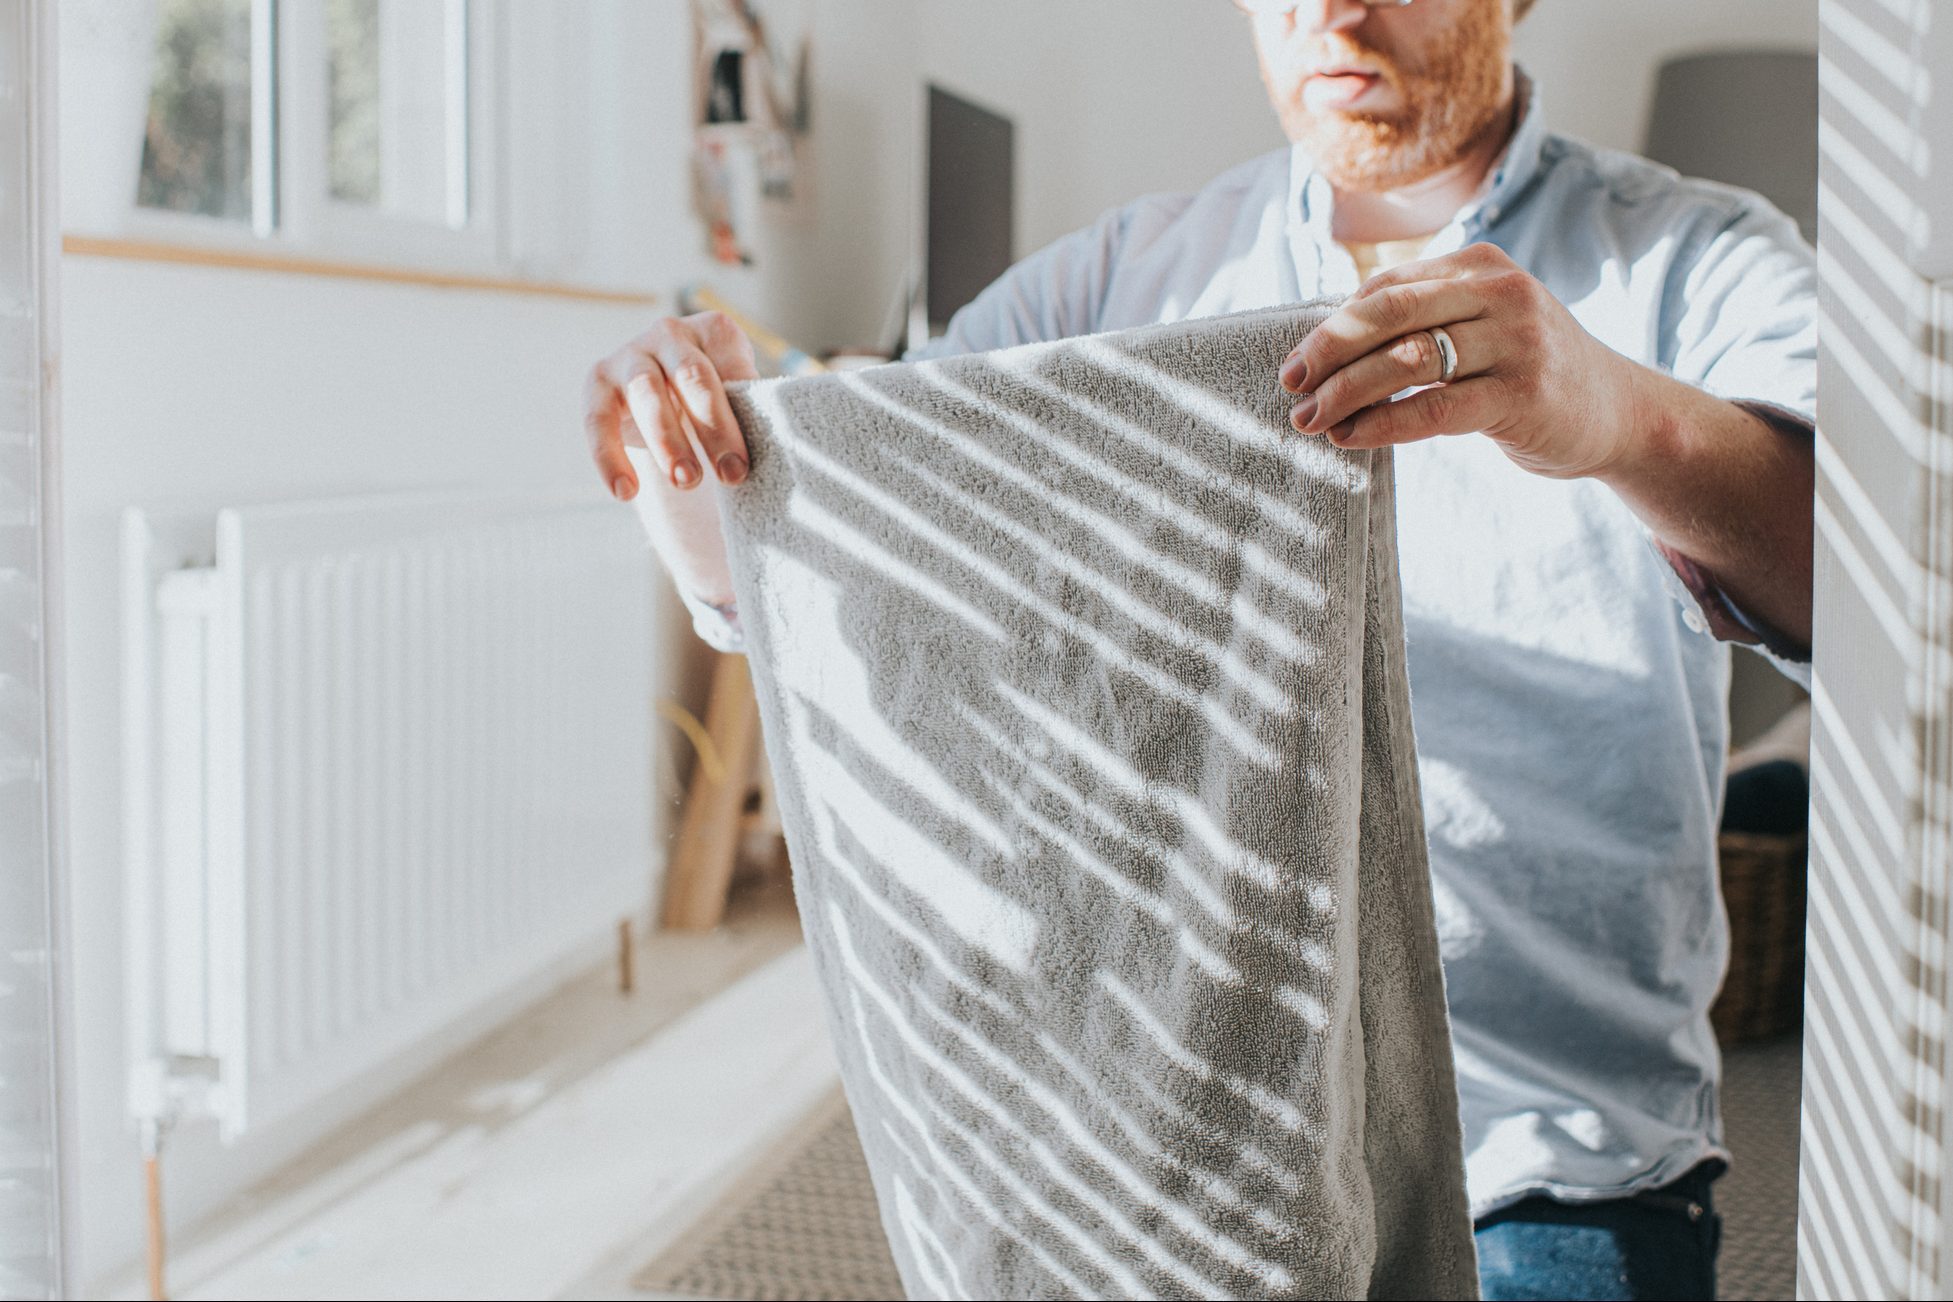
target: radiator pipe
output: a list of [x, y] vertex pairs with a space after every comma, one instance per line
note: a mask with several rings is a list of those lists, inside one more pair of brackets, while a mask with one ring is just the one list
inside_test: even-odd
[[144, 1117], [140, 1124], [146, 1207], [146, 1270], [149, 1297], [156, 1302], [165, 1302], [168, 1296], [165, 1279], [166, 1242], [162, 1200], [160, 1165], [166, 1126], [162, 1118]]

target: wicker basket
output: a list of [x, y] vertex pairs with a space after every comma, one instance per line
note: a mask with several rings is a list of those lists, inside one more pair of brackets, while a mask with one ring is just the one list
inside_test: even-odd
[[1723, 1044], [1770, 1037], [1797, 1029], [1802, 1022], [1807, 835], [1723, 832], [1719, 838], [1720, 874], [1730, 927], [1729, 969], [1722, 988], [1711, 1010], [1711, 1022]]

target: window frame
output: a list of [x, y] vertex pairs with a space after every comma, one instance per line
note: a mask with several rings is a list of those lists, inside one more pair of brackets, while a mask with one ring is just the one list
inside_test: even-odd
[[324, 6], [314, 3], [286, 4], [279, 0], [251, 0], [252, 96], [252, 217], [244, 221], [142, 206], [131, 178], [125, 230], [129, 237], [219, 251], [286, 254], [447, 272], [485, 274], [507, 269], [507, 207], [502, 179], [507, 155], [507, 135], [500, 107], [508, 82], [504, 65], [506, 7], [502, 0], [440, 0], [466, 9], [465, 44], [450, 45], [450, 57], [465, 55], [466, 160], [467, 222], [459, 227], [374, 210], [331, 197], [328, 172], [329, 78]]

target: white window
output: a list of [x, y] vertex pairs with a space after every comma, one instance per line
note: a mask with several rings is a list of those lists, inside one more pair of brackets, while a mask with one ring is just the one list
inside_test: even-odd
[[258, 128], [253, 109], [253, 0], [160, 0], [154, 65], [137, 197], [139, 206], [233, 222], [250, 222], [253, 215], [253, 148]]
[[492, 0], [159, 0], [155, 59], [137, 197], [136, 227], [146, 233], [223, 244], [256, 238], [305, 254], [483, 269], [497, 264], [495, 86], [499, 6]]

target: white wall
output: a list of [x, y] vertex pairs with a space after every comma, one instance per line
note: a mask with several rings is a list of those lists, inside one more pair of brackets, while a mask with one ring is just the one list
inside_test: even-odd
[[899, 296], [910, 242], [910, 191], [915, 127], [910, 88], [916, 83], [915, 38], [922, 25], [921, 7], [912, 0], [815, 0], [815, 30], [812, 60], [812, 133], [807, 201], [788, 219], [770, 219], [752, 230], [758, 264], [751, 270], [705, 267], [701, 277], [731, 300], [807, 349], [874, 344]]
[[920, 54], [924, 74], [1017, 120], [1020, 251], [1027, 252], [1095, 218], [1106, 208], [1148, 192], [1195, 188], [1234, 164], [1284, 144], [1260, 83], [1246, 20], [1222, 0], [1202, 4], [1171, 0], [1073, 0], [1058, 6], [1031, 0], [996, 0], [980, 6], [939, 0], [927, 5]]
[[[731, 272], [708, 265], [691, 212], [685, 154], [690, 42], [680, 0], [528, 0], [513, 11], [511, 238], [519, 269], [538, 276], [665, 290], [703, 277], [808, 347], [875, 342], [897, 299], [912, 243], [921, 81], [929, 78], [1016, 119], [1020, 254], [1145, 191], [1189, 188], [1282, 141], [1256, 75], [1246, 22], [1221, 0], [817, 0], [812, 200], [803, 217], [758, 229], [759, 267]], [[126, 1265], [141, 1249], [136, 1142], [123, 1122], [115, 514], [126, 504], [187, 495], [215, 502], [435, 484], [596, 486], [576, 416], [579, 378], [590, 363], [649, 322], [652, 310], [68, 258], [64, 268], [71, 707], [84, 1278]], [[1630, 7], [1590, 0], [1542, 0], [1519, 40], [1557, 126], [1608, 144], [1636, 142], [1657, 60], [1666, 53], [1763, 34], [1774, 44], [1816, 40], [1812, 0], [1647, 0]], [[183, 1225], [333, 1121], [323, 1115], [310, 1127], [219, 1151], [206, 1132], [183, 1136], [169, 1159], [171, 1220]], [[93, 213], [103, 210], [99, 121], [78, 113], [62, 162]], [[91, 61], [64, 55], [65, 103], [91, 105]]]

